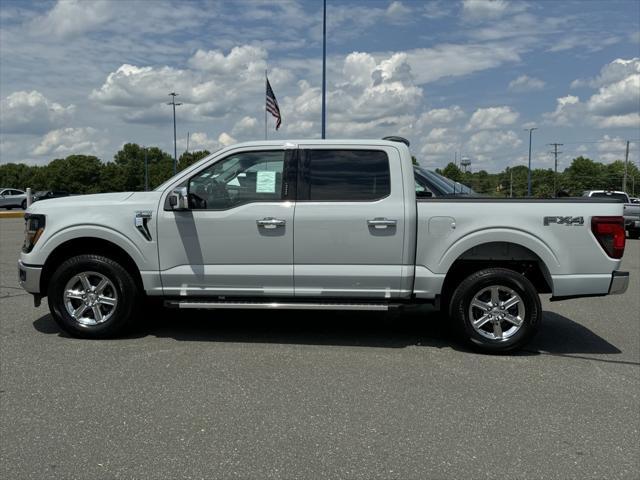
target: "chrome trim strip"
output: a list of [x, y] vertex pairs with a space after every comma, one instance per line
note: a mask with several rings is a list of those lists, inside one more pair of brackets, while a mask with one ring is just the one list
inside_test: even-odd
[[182, 309], [259, 309], [308, 310], [357, 310], [380, 311], [389, 311], [389, 304], [373, 304], [364, 303], [360, 304], [350, 303], [312, 303], [280, 302], [244, 302], [214, 301], [210, 302], [200, 301], [166, 301], [165, 305], [176, 307]]

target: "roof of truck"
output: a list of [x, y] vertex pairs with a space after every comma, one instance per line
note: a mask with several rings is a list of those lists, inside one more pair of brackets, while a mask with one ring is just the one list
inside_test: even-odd
[[296, 148], [299, 144], [330, 145], [360, 145], [393, 146], [404, 145], [402, 142], [379, 139], [284, 139], [282, 140], [262, 140], [243, 142], [230, 145], [224, 148], [236, 148], [262, 146], [282, 146], [292, 148]]

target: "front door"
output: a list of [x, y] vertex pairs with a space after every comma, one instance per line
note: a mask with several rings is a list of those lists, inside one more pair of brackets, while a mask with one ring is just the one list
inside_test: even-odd
[[299, 297], [339, 297], [387, 299], [405, 295], [401, 288], [405, 227], [403, 186], [399, 151], [390, 147], [364, 147], [359, 149], [353, 146], [301, 145], [297, 204], [295, 212], [294, 252], [295, 294]]
[[188, 180], [189, 209], [181, 211], [160, 208], [158, 234], [161, 277], [165, 296], [293, 296], [293, 222], [295, 202], [289, 200], [288, 165], [295, 156], [293, 151], [266, 148], [258, 151], [245, 151], [231, 154], [200, 170]]

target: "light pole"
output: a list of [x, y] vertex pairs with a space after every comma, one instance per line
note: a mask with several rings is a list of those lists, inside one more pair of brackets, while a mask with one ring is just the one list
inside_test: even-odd
[[528, 194], [529, 198], [532, 194], [531, 175], [531, 163], [532, 141], [532, 132], [537, 129], [536, 127], [532, 127], [534, 128], [524, 129], [529, 131], [529, 144], [528, 165]]
[[144, 161], [145, 181], [145, 191], [149, 191], [148, 172], [148, 164], [147, 151], [147, 147], [143, 147], [144, 149]]
[[176, 122], [175, 107], [183, 104], [181, 103], [175, 103], [175, 97], [179, 95], [173, 91], [168, 95], [172, 96], [172, 101], [166, 104], [173, 106], [173, 116], [174, 138], [174, 157], [173, 174], [175, 175], [177, 171], [177, 151], [176, 128]]
[[326, 118], [326, 0], [324, 0], [323, 5], [323, 50], [322, 73], [322, 115], [321, 138], [324, 139], [326, 138], [325, 132]]

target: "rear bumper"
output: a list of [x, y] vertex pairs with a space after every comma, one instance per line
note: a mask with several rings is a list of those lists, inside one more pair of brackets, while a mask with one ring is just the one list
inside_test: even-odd
[[629, 272], [618, 271], [614, 271], [610, 274], [578, 275], [572, 275], [552, 276], [554, 284], [554, 293], [550, 300], [553, 301], [558, 301], [578, 298], [622, 294], [626, 292], [629, 282]]
[[612, 274], [611, 283], [609, 289], [609, 294], [622, 294], [626, 292], [628, 288], [629, 280], [629, 272], [615, 271]]
[[42, 266], [30, 265], [25, 265], [22, 261], [18, 261], [19, 282], [22, 288], [28, 292], [34, 294], [40, 294], [40, 280], [42, 272]]

